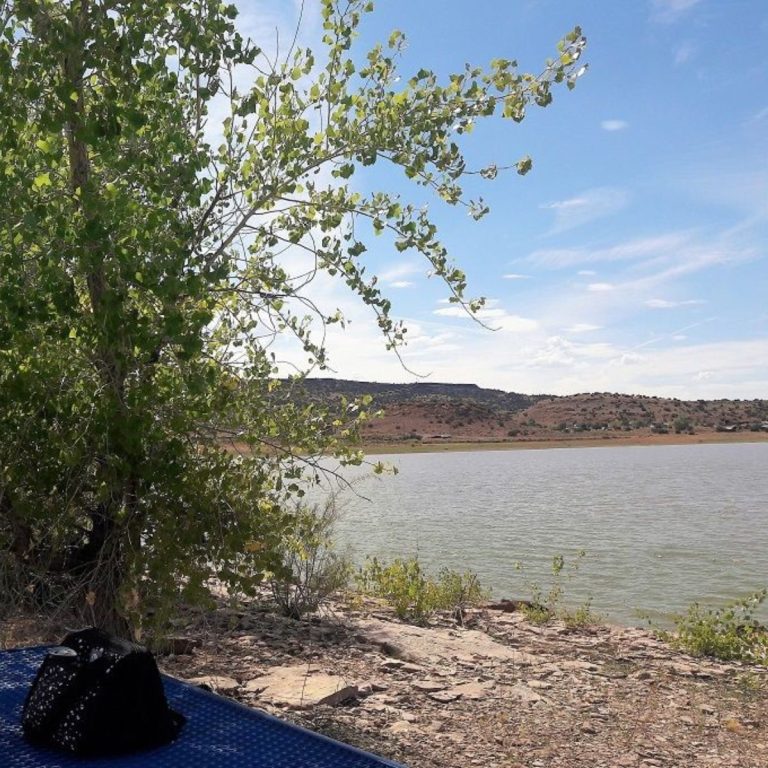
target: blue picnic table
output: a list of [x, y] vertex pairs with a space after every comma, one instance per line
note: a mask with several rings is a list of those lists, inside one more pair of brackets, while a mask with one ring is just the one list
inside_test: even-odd
[[170, 745], [136, 754], [105, 759], [81, 759], [31, 745], [23, 737], [20, 722], [23, 702], [47, 649], [39, 647], [0, 652], [0, 767], [5, 768], [156, 768], [405, 768], [398, 764], [347, 745], [164, 675], [163, 681], [170, 706], [184, 715], [187, 721], [178, 739]]

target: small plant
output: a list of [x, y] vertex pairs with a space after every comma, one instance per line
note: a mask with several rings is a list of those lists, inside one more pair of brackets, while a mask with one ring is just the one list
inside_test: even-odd
[[283, 574], [273, 576], [269, 581], [274, 600], [283, 615], [298, 619], [308, 612], [315, 611], [329, 595], [346, 587], [351, 571], [350, 558], [335, 551], [332, 535], [339, 512], [335, 497], [331, 496], [323, 505], [306, 506], [297, 503], [294, 528], [286, 537], [281, 547], [284, 570]]
[[[545, 593], [543, 587], [537, 582], [530, 582], [531, 598], [529, 602], [523, 604], [523, 613], [530, 622], [539, 625], [543, 625], [556, 618], [562, 619], [568, 626], [573, 628], [587, 626], [596, 622], [598, 617], [591, 611], [591, 597], [574, 609], [564, 608], [565, 585], [579, 569], [581, 560], [586, 556], [586, 550], [579, 550], [569, 563], [561, 553], [553, 556], [551, 570], [552, 575], [549, 588]], [[523, 570], [519, 562], [516, 566], [518, 570]]]
[[573, 610], [565, 609], [558, 616], [563, 620], [567, 627], [575, 629], [586, 627], [596, 624], [600, 618], [591, 609], [592, 598], [590, 596], [586, 601]]
[[483, 588], [476, 573], [469, 571], [462, 573], [443, 567], [439, 572], [437, 581], [438, 601], [443, 610], [450, 610], [459, 624], [463, 626], [465, 610], [469, 607], [480, 604], [490, 598], [490, 590]]
[[666, 637], [675, 647], [697, 656], [708, 656], [723, 660], [739, 660], [768, 666], [768, 627], [754, 619], [754, 611], [766, 600], [768, 589], [762, 589], [723, 608], [705, 608], [696, 603], [692, 604], [685, 615], [676, 616], [675, 621], [676, 633], [666, 633]]
[[437, 610], [451, 610], [461, 623], [466, 607], [476, 604], [487, 598], [489, 593], [482, 588], [476, 574], [468, 571], [462, 574], [446, 568], [441, 569], [436, 580], [423, 570], [417, 556], [405, 559], [397, 558], [387, 565], [374, 558], [367, 558], [365, 565], [359, 569], [356, 579], [358, 587], [363, 593], [382, 598], [392, 605], [398, 617], [420, 623]]

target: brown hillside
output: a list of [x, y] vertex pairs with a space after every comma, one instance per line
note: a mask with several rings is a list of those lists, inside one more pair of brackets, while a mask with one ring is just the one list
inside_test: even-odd
[[424, 443], [459, 442], [520, 442], [581, 439], [644, 438], [659, 435], [702, 435], [751, 433], [755, 438], [768, 434], [768, 400], [702, 400], [688, 401], [648, 396], [605, 393], [585, 393], [567, 396], [532, 396], [485, 389], [472, 385], [416, 384], [401, 385], [321, 379], [305, 381], [306, 393], [314, 399], [330, 400], [343, 395], [349, 397], [369, 393], [374, 397], [373, 406], [383, 411], [383, 416], [364, 425], [363, 438], [365, 443], [413, 442]]

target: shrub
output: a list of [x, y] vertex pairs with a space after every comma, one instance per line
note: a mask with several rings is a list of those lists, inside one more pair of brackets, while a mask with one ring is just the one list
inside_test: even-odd
[[349, 557], [336, 552], [333, 541], [333, 530], [339, 514], [335, 496], [331, 496], [323, 505], [306, 506], [299, 503], [296, 507], [294, 528], [286, 537], [280, 549], [284, 569], [283, 574], [273, 576], [269, 581], [274, 600], [283, 615], [298, 619], [308, 612], [315, 611], [329, 595], [346, 587], [351, 571]]
[[768, 590], [762, 589], [723, 608], [705, 608], [696, 603], [691, 605], [686, 614], [675, 618], [676, 633], [665, 636], [675, 647], [697, 656], [708, 656], [723, 660], [739, 660], [768, 666], [768, 627], [754, 619], [754, 612], [766, 599]]
[[[591, 610], [591, 597], [574, 609], [564, 607], [565, 586], [579, 569], [581, 561], [586, 555], [586, 550], [581, 550], [568, 562], [564, 555], [558, 554], [553, 557], [551, 569], [552, 574], [548, 590], [546, 592], [539, 582], [530, 582], [531, 596], [529, 603], [523, 605], [523, 613], [531, 623], [541, 625], [557, 618], [562, 620], [570, 627], [581, 627], [596, 623], [598, 618]], [[522, 566], [518, 563], [516, 567], [522, 571]]]
[[490, 593], [482, 588], [476, 574], [468, 571], [461, 573], [445, 568], [441, 569], [436, 579], [429, 576], [423, 569], [417, 556], [405, 559], [397, 558], [387, 565], [375, 558], [367, 558], [365, 565], [359, 569], [356, 579], [358, 587], [364, 593], [384, 599], [393, 607], [398, 618], [421, 622], [437, 610], [452, 610], [460, 621], [464, 609], [487, 598]]
[[689, 432], [692, 428], [692, 423], [690, 418], [686, 416], [680, 416], [676, 417], [673, 422], [675, 433], [679, 434], [683, 432]]

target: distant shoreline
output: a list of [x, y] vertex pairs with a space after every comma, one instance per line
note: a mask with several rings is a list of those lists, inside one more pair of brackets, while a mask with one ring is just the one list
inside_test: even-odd
[[700, 434], [636, 435], [632, 436], [616, 435], [604, 435], [600, 437], [569, 437], [542, 439], [538, 438], [497, 441], [490, 440], [472, 441], [413, 441], [370, 443], [365, 443], [361, 446], [364, 453], [380, 455], [390, 454], [456, 452], [470, 451], [540, 450], [545, 449], [678, 445], [751, 443], [768, 443], [768, 433], [761, 432], [735, 433], [708, 432]]

